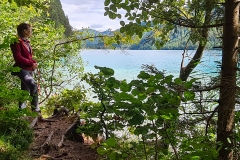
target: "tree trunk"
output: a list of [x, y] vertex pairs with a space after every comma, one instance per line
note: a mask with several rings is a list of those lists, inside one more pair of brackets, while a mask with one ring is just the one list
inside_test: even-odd
[[[200, 44], [199, 44], [195, 54], [191, 61], [188, 63], [186, 67], [181, 66], [180, 72], [180, 76], [179, 77], [182, 81], [186, 81], [189, 76], [195, 67], [197, 66], [201, 59], [206, 45], [206, 43], [202, 44], [200, 41]], [[208, 31], [204, 32], [206, 33], [206, 36], [208, 33]], [[205, 38], [206, 38], [207, 41], [207, 36]], [[183, 66], [183, 63], [182, 64]]]
[[[195, 67], [197, 66], [201, 59], [203, 55], [204, 50], [207, 44], [209, 35], [209, 28], [207, 27], [203, 27], [205, 28], [200, 29], [199, 28], [201, 37], [199, 37], [199, 44], [195, 54], [191, 61], [190, 61], [185, 68], [183, 62], [182, 60], [182, 62], [180, 71], [180, 75], [179, 78], [184, 81], [186, 81], [189, 76], [192, 72]], [[211, 1], [207, 1], [206, 4], [206, 5], [210, 7], [207, 7], [206, 10], [204, 19], [204, 23], [203, 26], [208, 26], [211, 22], [211, 16], [212, 12], [214, 9], [215, 8], [211, 7]]]
[[238, 0], [225, 0], [225, 14], [224, 18], [223, 37], [223, 48], [221, 76], [220, 96], [219, 101], [217, 131], [217, 141], [223, 145], [219, 145], [220, 149], [219, 154], [219, 160], [233, 160], [233, 154], [234, 138], [233, 134], [234, 126], [234, 114], [235, 104], [236, 82], [236, 69], [237, 65], [238, 43], [238, 27], [239, 9]]

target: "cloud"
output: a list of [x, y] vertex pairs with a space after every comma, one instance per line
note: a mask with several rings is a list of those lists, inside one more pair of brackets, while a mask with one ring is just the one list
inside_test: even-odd
[[108, 17], [103, 15], [105, 11], [104, 8], [104, 0], [60, 0], [62, 5], [62, 7], [66, 15], [67, 15], [71, 26], [76, 29], [87, 28], [87, 27], [98, 30], [103, 31], [109, 29], [115, 30], [120, 28], [119, 19], [112, 20]]

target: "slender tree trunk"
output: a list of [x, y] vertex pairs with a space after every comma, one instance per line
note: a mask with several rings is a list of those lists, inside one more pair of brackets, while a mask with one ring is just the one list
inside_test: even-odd
[[223, 145], [219, 145], [220, 149], [219, 154], [219, 160], [233, 160], [233, 154], [234, 138], [233, 134], [234, 126], [234, 114], [235, 104], [236, 82], [236, 68], [237, 64], [238, 42], [238, 27], [239, 9], [238, 0], [225, 0], [225, 10], [223, 34], [223, 48], [221, 76], [220, 97], [219, 101], [217, 131], [217, 141]]
[[[191, 61], [188, 63], [186, 67], [181, 66], [180, 72], [180, 76], [179, 77], [182, 81], [186, 81], [189, 76], [192, 72], [195, 67], [197, 66], [201, 59], [206, 45], [206, 43], [204, 44], [203, 45], [200, 41], [200, 44], [199, 44], [195, 54]], [[206, 37], [205, 37], [206, 39], [208, 38]], [[207, 30], [206, 33], [208, 32]], [[183, 66], [183, 63], [182, 64]]]
[[[207, 44], [208, 39], [209, 35], [209, 28], [205, 27], [207, 28], [204, 28], [200, 29], [201, 35], [199, 38], [199, 44], [195, 54], [191, 61], [185, 67], [183, 66], [184, 64], [182, 60], [182, 62], [180, 72], [180, 74], [179, 78], [184, 81], [186, 81], [189, 76], [192, 72], [195, 67], [197, 66], [201, 59], [203, 55], [204, 50]], [[210, 5], [211, 7], [211, 2], [212, 1], [208, 0], [206, 4], [208, 6], [206, 9], [205, 15], [204, 22], [203, 26], [206, 26], [210, 24], [211, 22], [211, 13], [214, 8], [210, 7]]]

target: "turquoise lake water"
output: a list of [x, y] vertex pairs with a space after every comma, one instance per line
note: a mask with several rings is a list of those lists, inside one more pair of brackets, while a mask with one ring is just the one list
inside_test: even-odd
[[[158, 70], [163, 71], [164, 69], [166, 74], [171, 74], [178, 78], [179, 72], [182, 59], [183, 50], [123, 50], [125, 51], [117, 50], [82, 50], [80, 54], [84, 62], [89, 64], [85, 68], [85, 72], [98, 73], [96, 72], [100, 71], [94, 68], [95, 65], [103, 67], [107, 67], [111, 68], [115, 70], [115, 77], [120, 80], [125, 79], [129, 80], [136, 79], [137, 76], [142, 69], [141, 68], [142, 64], [147, 64], [149, 65], [154, 64]], [[192, 75], [198, 76], [203, 74], [209, 74], [214, 75], [219, 69], [214, 61], [221, 61], [221, 52], [214, 50], [204, 51], [204, 55], [202, 59], [200, 64], [194, 69], [194, 73]], [[190, 58], [194, 55], [195, 51], [188, 51], [188, 57], [185, 58], [184, 64], [186, 65]]]

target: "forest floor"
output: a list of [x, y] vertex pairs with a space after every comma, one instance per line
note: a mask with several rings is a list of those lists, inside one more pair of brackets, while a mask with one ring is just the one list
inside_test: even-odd
[[94, 142], [93, 141], [89, 141], [89, 137], [82, 137], [82, 134], [74, 135], [76, 137], [69, 140], [70, 135], [74, 132], [71, 131], [76, 123], [76, 119], [66, 116], [62, 116], [58, 117], [53, 117], [50, 119], [45, 119], [37, 117], [32, 121], [31, 126], [34, 130], [34, 139], [27, 152], [26, 156], [34, 160], [96, 160], [101, 157], [97, 154], [96, 148], [94, 148], [90, 145]]

